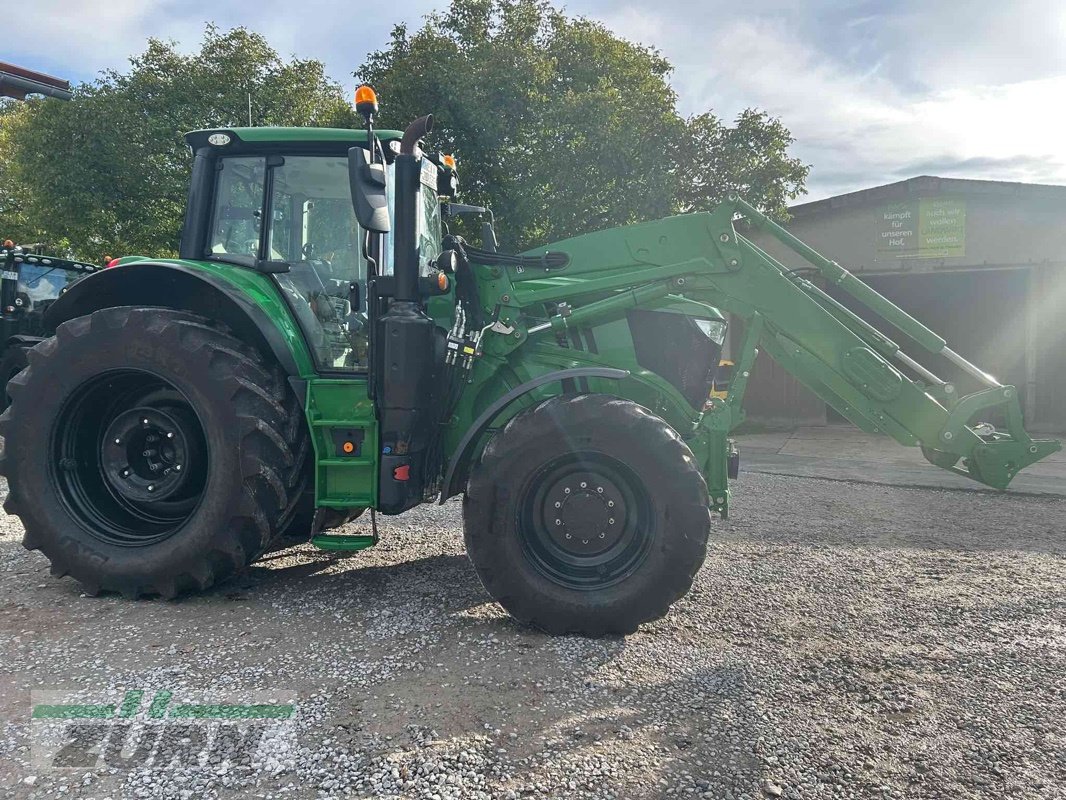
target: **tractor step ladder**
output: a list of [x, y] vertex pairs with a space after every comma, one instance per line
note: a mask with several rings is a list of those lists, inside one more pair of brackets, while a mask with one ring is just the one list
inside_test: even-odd
[[313, 378], [307, 382], [306, 413], [311, 432], [315, 458], [315, 491], [316, 507], [343, 509], [373, 507], [377, 492], [377, 475], [376, 456], [378, 447], [377, 424], [373, 406], [366, 392], [366, 381], [353, 375], [353, 379]]

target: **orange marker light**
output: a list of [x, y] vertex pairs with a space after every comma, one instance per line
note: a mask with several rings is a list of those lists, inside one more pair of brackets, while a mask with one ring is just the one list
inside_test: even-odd
[[438, 287], [442, 293], [447, 291], [449, 284], [447, 275], [442, 271], [438, 273], [437, 277]]
[[342, 449], [344, 453], [349, 454], [354, 451], [354, 445], [351, 441], [347, 441], [342, 444]]
[[355, 105], [357, 111], [365, 116], [369, 114], [376, 114], [378, 110], [378, 101], [376, 93], [373, 88], [368, 85], [364, 84], [357, 88], [355, 95]]
[[457, 162], [454, 155], [442, 155], [441, 159], [444, 166], [455, 171]]

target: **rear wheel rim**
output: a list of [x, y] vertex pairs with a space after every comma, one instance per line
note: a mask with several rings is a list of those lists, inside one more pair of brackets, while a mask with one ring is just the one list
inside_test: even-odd
[[533, 475], [524, 490], [518, 512], [518, 529], [526, 558], [541, 575], [566, 588], [590, 591], [615, 585], [630, 576], [646, 559], [655, 535], [651, 502], [642, 481], [625, 465], [601, 453], [574, 453], [548, 463]]
[[203, 496], [208, 470], [208, 447], [202, 423], [186, 396], [167, 380], [144, 370], [120, 370], [100, 374], [76, 389], [61, 411], [51, 438], [51, 473], [66, 512], [91, 536], [110, 545], [140, 547], [155, 544], [175, 534], [195, 512]]

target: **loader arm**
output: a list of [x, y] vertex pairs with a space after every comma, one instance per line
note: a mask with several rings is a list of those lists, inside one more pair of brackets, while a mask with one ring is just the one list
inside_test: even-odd
[[[547, 246], [546, 250], [567, 253], [571, 262], [563, 269], [495, 270], [482, 295], [497, 306], [499, 322], [519, 333], [497, 339], [496, 349], [515, 349], [527, 337], [564, 336], [569, 328], [605, 322], [625, 314], [626, 310], [672, 294], [714, 306], [743, 319], [745, 330], [728, 399], [714, 399], [713, 406], [697, 419], [696, 427], [709, 443], [705, 473], [715, 504], [725, 511], [727, 435], [743, 420], [742, 400], [756, 355], [761, 348], [825, 402], [864, 431], [887, 434], [901, 444], [920, 447], [929, 462], [995, 488], [1005, 489], [1018, 471], [1060, 449], [1059, 441], [1034, 439], [1025, 432], [1017, 391], [962, 358], [940, 337], [836, 263], [820, 255], [743, 200], [732, 197], [713, 212], [677, 216], [645, 224], [593, 233]], [[887, 321], [907, 344], [946, 358], [982, 383], [985, 388], [960, 398], [954, 387], [906, 354], [902, 346], [862, 319], [795, 270], [788, 269], [735, 230], [740, 217], [802, 256], [816, 273], [849, 294]], [[1001, 411], [1008, 424], [1003, 432], [979, 423], [981, 412]]]

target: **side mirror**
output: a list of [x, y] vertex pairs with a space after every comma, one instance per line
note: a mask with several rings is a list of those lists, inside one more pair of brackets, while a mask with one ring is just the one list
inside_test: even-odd
[[491, 253], [498, 252], [498, 242], [493, 228], [494, 216], [490, 208], [452, 202], [448, 202], [441, 205], [442, 215], [446, 218], [466, 214], [487, 214], [490, 219], [482, 223], [482, 231], [483, 249]]
[[390, 231], [390, 224], [386, 191], [385, 165], [381, 163], [369, 163], [367, 151], [358, 146], [349, 149], [348, 160], [350, 187], [353, 205], [357, 220], [364, 229], [377, 233], [386, 233]]

